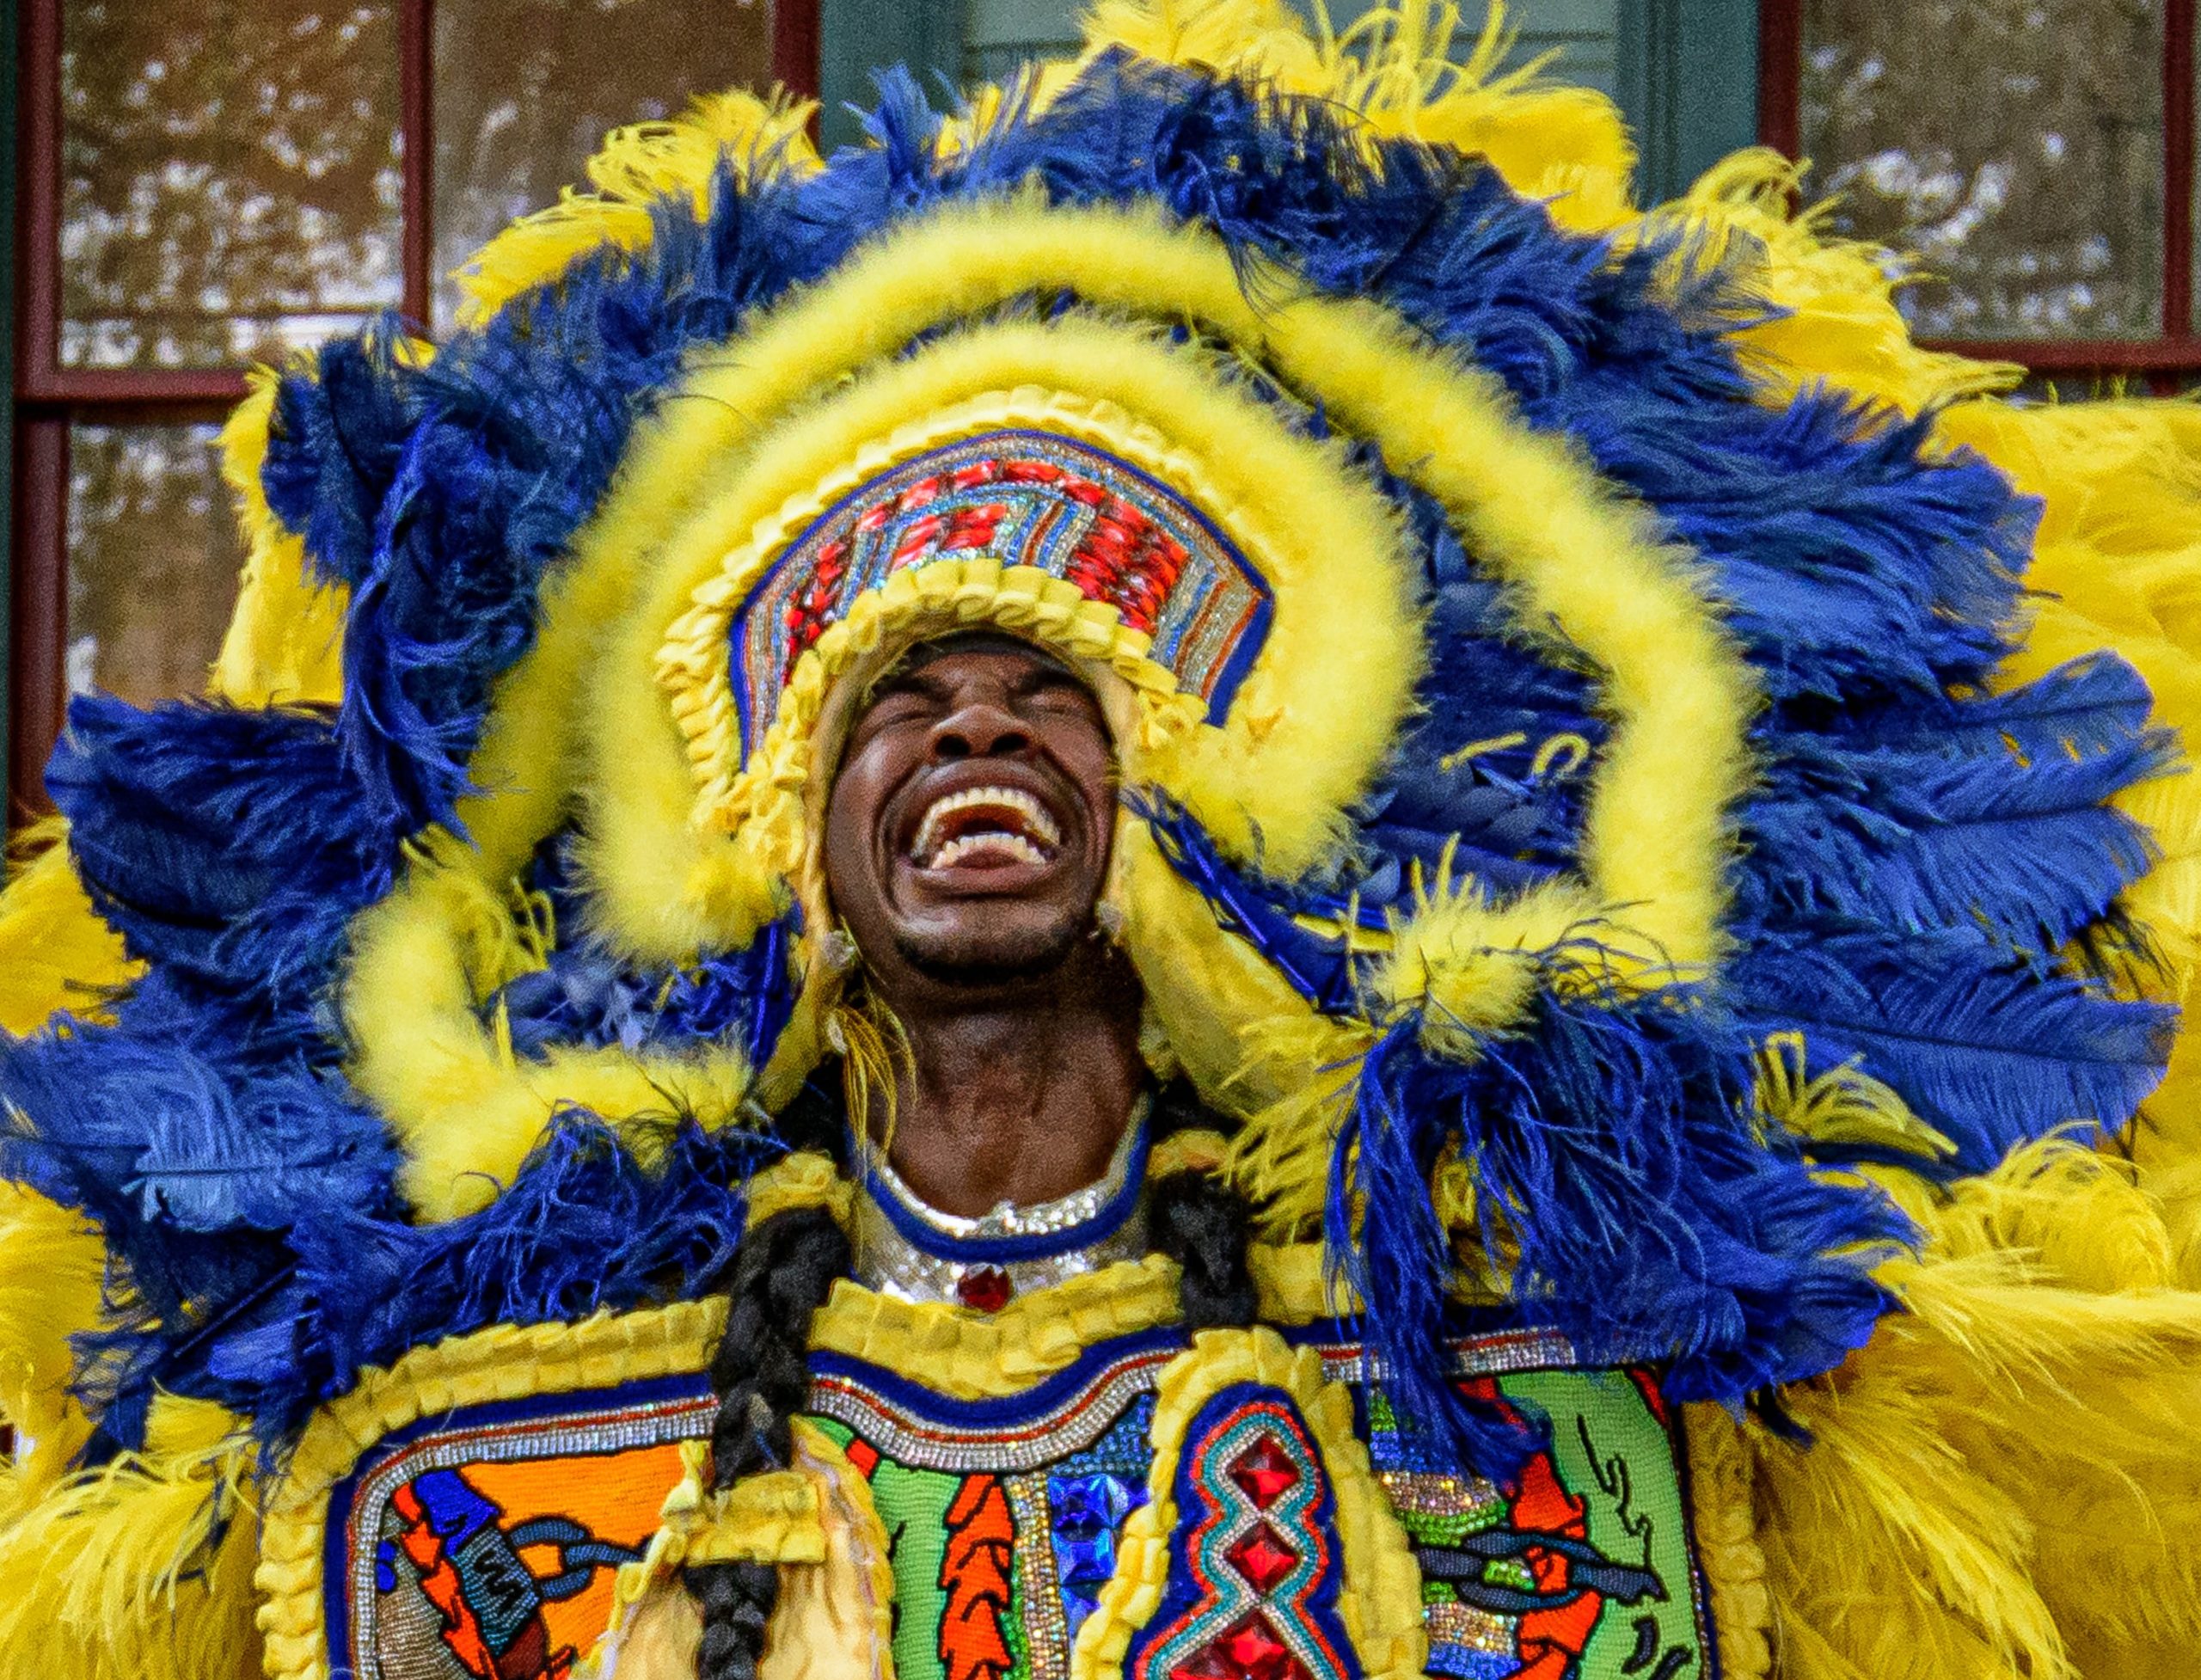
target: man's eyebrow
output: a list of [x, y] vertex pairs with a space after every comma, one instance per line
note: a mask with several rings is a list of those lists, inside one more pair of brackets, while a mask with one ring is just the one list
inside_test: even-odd
[[927, 699], [941, 699], [947, 694], [947, 686], [936, 677], [928, 674], [928, 668], [923, 665], [915, 668], [891, 671], [881, 678], [872, 690], [870, 697], [873, 702], [897, 694], [913, 694]]
[[1084, 691], [1086, 685], [1069, 669], [1055, 662], [1033, 660], [1011, 686], [1012, 695], [1020, 697], [1027, 696], [1049, 687], [1065, 686]]

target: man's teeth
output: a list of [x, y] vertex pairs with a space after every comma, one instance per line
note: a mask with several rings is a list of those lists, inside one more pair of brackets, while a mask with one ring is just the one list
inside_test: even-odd
[[1002, 852], [1026, 863], [1039, 864], [1046, 861], [1046, 855], [1021, 835], [1001, 831], [988, 831], [949, 841], [933, 855], [925, 866], [933, 869], [948, 867], [972, 853], [983, 850]]
[[[1034, 797], [1021, 789], [990, 785], [943, 795], [926, 810], [910, 848], [911, 857], [924, 868], [942, 868], [982, 845], [999, 847], [1026, 861], [1045, 861], [1045, 849], [1060, 844], [1059, 826]], [[941, 835], [957, 812], [979, 807], [1001, 811], [1015, 821], [1015, 828], [968, 832], [942, 843]]]

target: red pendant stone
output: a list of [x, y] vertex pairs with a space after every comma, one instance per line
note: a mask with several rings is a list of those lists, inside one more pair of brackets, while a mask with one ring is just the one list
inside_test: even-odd
[[1303, 1665], [1279, 1638], [1266, 1618], [1257, 1611], [1228, 1630], [1173, 1671], [1172, 1680], [1309, 1680]]
[[1007, 1271], [996, 1266], [977, 1266], [966, 1270], [956, 1280], [955, 1290], [959, 1300], [966, 1307], [990, 1314], [1002, 1310], [1013, 1295], [1013, 1283]]
[[1265, 1510], [1299, 1480], [1299, 1472], [1272, 1437], [1264, 1434], [1249, 1445], [1229, 1467], [1228, 1474], [1259, 1509]]
[[1294, 1571], [1299, 1560], [1297, 1554], [1267, 1522], [1259, 1522], [1226, 1551], [1226, 1560], [1264, 1597]]

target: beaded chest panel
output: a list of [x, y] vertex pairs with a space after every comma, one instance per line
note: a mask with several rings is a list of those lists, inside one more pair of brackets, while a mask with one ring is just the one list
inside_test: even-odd
[[[377, 1443], [328, 1498], [323, 1586], [331, 1667], [382, 1680], [561, 1680], [607, 1623], [615, 1567], [640, 1554], [681, 1471], [676, 1443], [707, 1434], [715, 1405], [701, 1376], [675, 1376], [440, 1411]], [[1517, 1332], [1461, 1342], [1461, 1381], [1540, 1426], [1548, 1442], [1515, 1486], [1501, 1487], [1437, 1462], [1370, 1385], [1358, 1343], [1318, 1327], [1293, 1334], [1352, 1395], [1355, 1430], [1420, 1567], [1430, 1674], [1464, 1680], [1708, 1680], [1714, 1665], [1687, 1518], [1679, 1440], [1648, 1372], [1579, 1370], [1563, 1342]], [[1099, 1344], [1057, 1376], [1007, 1400], [953, 1401], [860, 1360], [814, 1354], [813, 1415], [867, 1480], [893, 1548], [896, 1668], [911, 1680], [1068, 1680], [1078, 1634], [1116, 1573], [1126, 1519], [1149, 1500], [1157, 1376], [1186, 1346], [1181, 1333], [1165, 1329]], [[1168, 1579], [1160, 1601], [1125, 1654], [1126, 1680], [1329, 1680], [1361, 1672], [1336, 1610], [1340, 1566], [1334, 1493], [1302, 1417], [1276, 1390], [1248, 1386], [1219, 1393], [1191, 1419], [1177, 1453]]]

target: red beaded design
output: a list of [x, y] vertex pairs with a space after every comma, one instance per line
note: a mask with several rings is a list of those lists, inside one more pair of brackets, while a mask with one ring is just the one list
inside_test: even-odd
[[1340, 1585], [1333, 1499], [1303, 1425], [1287, 1400], [1272, 1390], [1249, 1388], [1218, 1395], [1189, 1427], [1175, 1487], [1180, 1516], [1171, 1540], [1172, 1571], [1150, 1628], [1137, 1637], [1125, 1669], [1129, 1680], [1341, 1680], [1354, 1672], [1334, 1608]]
[[1073, 584], [1085, 598], [1115, 607], [1125, 624], [1152, 638], [1151, 656], [1219, 715], [1258, 647], [1268, 618], [1267, 586], [1216, 527], [1173, 491], [1102, 451], [1057, 434], [1016, 430], [987, 433], [930, 451], [869, 481], [824, 514], [794, 540], [734, 616], [735, 673], [745, 748], [753, 750], [769, 722], [769, 702], [800, 658], [859, 596], [901, 570], [951, 556], [990, 556], [1007, 567], [1031, 567]]

